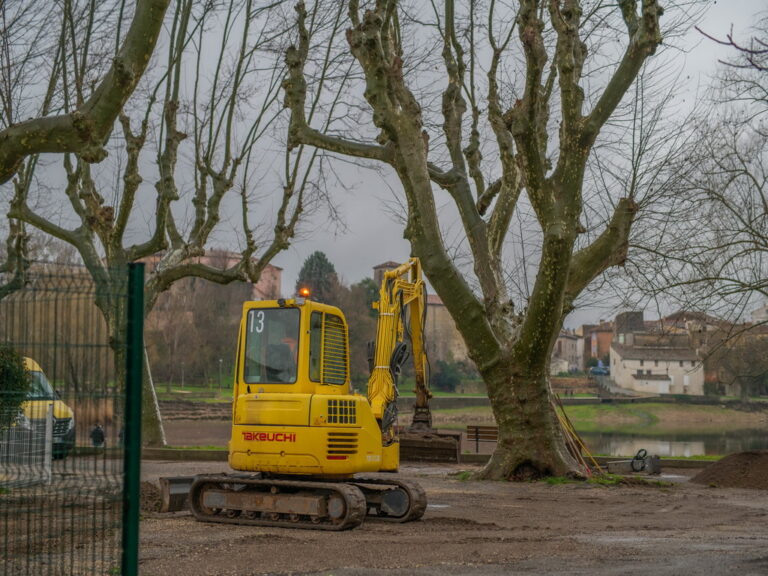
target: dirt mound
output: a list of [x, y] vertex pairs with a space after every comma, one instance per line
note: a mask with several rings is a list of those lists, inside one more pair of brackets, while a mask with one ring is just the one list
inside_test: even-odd
[[708, 467], [692, 479], [691, 482], [718, 487], [746, 488], [768, 490], [768, 451], [749, 451], [734, 454], [724, 458]]
[[151, 482], [143, 481], [140, 486], [140, 508], [142, 512], [159, 512], [162, 505], [162, 500], [160, 491], [157, 485]]

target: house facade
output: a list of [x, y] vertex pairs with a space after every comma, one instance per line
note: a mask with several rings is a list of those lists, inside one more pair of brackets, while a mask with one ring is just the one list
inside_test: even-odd
[[610, 366], [612, 379], [619, 387], [649, 394], [673, 394], [704, 395], [704, 367], [691, 343], [690, 336], [686, 333], [648, 333], [641, 312], [629, 312], [617, 316], [613, 341], [610, 350]]
[[638, 345], [624, 345], [614, 342], [611, 347], [610, 360], [611, 377], [618, 386], [625, 389], [654, 394], [681, 394], [704, 395], [704, 366], [698, 359], [694, 351], [689, 348], [670, 346], [659, 342], [655, 336], [644, 343], [642, 338], [638, 339]]
[[605, 321], [601, 319], [598, 324], [583, 325], [575, 331], [576, 336], [581, 338], [580, 346], [582, 349], [580, 354], [581, 362], [581, 370], [587, 370], [587, 364], [591, 358], [598, 360], [602, 360], [609, 356], [611, 343], [613, 338], [613, 322]]
[[583, 363], [580, 351], [579, 343], [580, 339], [573, 330], [561, 330], [553, 347], [550, 366], [550, 373], [555, 375], [560, 373], [580, 371]]

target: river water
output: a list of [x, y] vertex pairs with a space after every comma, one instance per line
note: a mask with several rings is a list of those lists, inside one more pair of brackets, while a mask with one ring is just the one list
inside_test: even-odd
[[613, 433], [579, 433], [591, 453], [612, 456], [634, 456], [640, 449], [644, 449], [651, 455], [674, 457], [684, 457], [702, 455], [723, 455], [750, 450], [768, 450], [768, 431], [761, 429], [732, 431], [714, 434], [682, 433], [648, 436]]

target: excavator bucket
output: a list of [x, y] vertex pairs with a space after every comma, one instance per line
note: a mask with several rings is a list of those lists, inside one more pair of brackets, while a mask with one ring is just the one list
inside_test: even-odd
[[460, 441], [461, 433], [441, 432], [432, 431], [428, 432], [409, 430], [400, 434], [400, 447], [401, 461], [460, 463]]

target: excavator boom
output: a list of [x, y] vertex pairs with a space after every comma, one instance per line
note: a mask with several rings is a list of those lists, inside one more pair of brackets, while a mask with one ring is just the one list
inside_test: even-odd
[[410, 341], [415, 375], [415, 390], [416, 398], [411, 429], [431, 431], [432, 425], [429, 401], [432, 396], [428, 387], [428, 364], [425, 346], [426, 291], [419, 259], [411, 258], [408, 262], [384, 273], [379, 302], [373, 304], [378, 310], [377, 334], [372, 368], [368, 386], [368, 398], [375, 416], [381, 423], [382, 432], [385, 437], [393, 437], [396, 414], [396, 400], [398, 395], [397, 380], [402, 366], [408, 356], [407, 340]]

